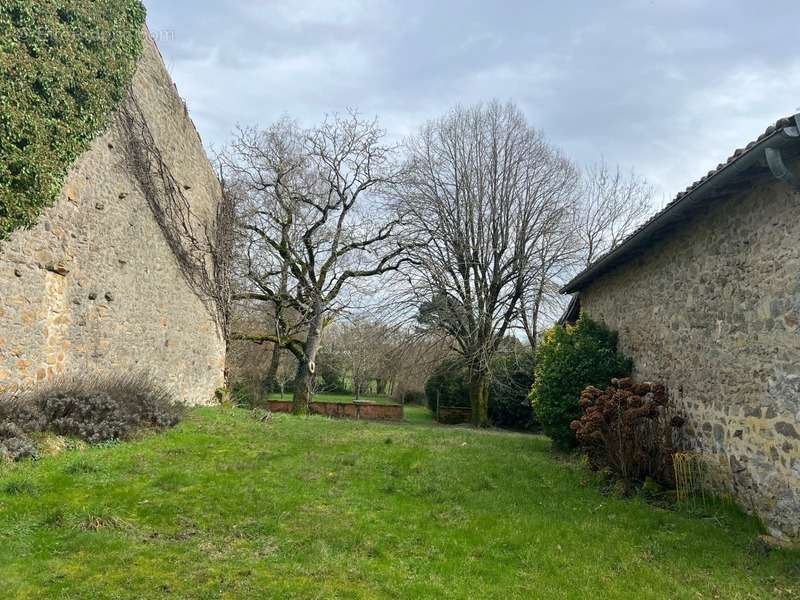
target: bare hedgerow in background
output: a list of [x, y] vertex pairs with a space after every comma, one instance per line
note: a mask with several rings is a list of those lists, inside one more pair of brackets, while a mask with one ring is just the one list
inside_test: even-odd
[[327, 329], [323, 348], [324, 354], [341, 367], [343, 375], [339, 391], [362, 394], [368, 392], [401, 400], [415, 397], [421, 400], [424, 396], [424, 386], [428, 376], [450, 352], [437, 336], [428, 336], [416, 327], [410, 326], [406, 317], [415, 313], [402, 314], [405, 308], [401, 301], [395, 305], [386, 302], [379, 310], [343, 317]]
[[386, 380], [386, 359], [392, 356], [390, 341], [393, 332], [387, 324], [361, 316], [353, 316], [339, 323], [329, 337], [331, 351], [338, 355], [348, 374], [351, 390], [355, 400], [360, 400], [362, 396], [368, 392], [373, 382], [376, 382], [376, 394], [384, 395]]

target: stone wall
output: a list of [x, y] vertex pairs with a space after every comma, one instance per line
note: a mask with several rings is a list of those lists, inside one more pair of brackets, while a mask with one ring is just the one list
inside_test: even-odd
[[634, 359], [637, 379], [666, 382], [677, 409], [688, 417], [687, 439], [693, 448], [720, 461], [724, 476], [742, 506], [759, 515], [773, 533], [800, 538], [800, 242], [800, 195], [781, 183], [765, 178], [750, 191], [723, 202], [697, 216], [643, 254], [590, 284], [580, 295], [583, 312], [619, 331], [621, 349]]
[[[74, 165], [57, 203], [45, 212], [37, 225], [28, 231], [17, 231], [0, 248], [0, 390], [11, 390], [64, 374], [148, 372], [169, 386], [187, 403], [210, 402], [214, 389], [223, 384], [224, 346], [210, 312], [184, 280], [175, 260], [124, 157], [121, 127], [115, 122]], [[132, 88], [165, 161], [183, 187], [195, 213], [203, 222], [214, 218], [220, 187], [203, 149], [202, 143], [150, 37], [146, 35], [145, 47]]]

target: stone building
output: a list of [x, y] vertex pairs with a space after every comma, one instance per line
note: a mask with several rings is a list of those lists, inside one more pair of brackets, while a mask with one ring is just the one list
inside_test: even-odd
[[740, 504], [760, 517], [774, 535], [800, 539], [800, 181], [791, 173], [800, 173], [800, 116], [782, 120], [684, 192], [615, 249], [601, 258], [566, 285], [562, 291], [574, 295], [566, 319], [573, 320], [581, 311], [618, 331], [621, 349], [635, 360], [635, 377], [668, 384], [674, 405], [688, 419], [687, 438], [692, 448], [713, 458]]
[[[126, 131], [118, 114], [110, 126], [74, 164], [58, 200], [30, 230], [18, 230], [0, 245], [0, 390], [8, 391], [65, 374], [147, 372], [173, 389], [177, 396], [188, 403], [209, 402], [215, 389], [223, 384], [225, 345], [209, 304], [189, 284], [125, 156]], [[143, 32], [146, 39], [132, 87], [132, 97], [161, 157], [171, 172], [200, 227], [216, 218], [221, 189], [199, 136], [150, 36]]]

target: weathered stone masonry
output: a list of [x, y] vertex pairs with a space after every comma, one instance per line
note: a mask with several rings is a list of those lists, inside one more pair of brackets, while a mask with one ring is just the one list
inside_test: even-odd
[[713, 203], [643, 253], [588, 284], [580, 293], [582, 310], [619, 331], [621, 349], [634, 359], [637, 379], [666, 382], [678, 409], [688, 417], [688, 441], [699, 451], [719, 457], [726, 468], [730, 486], [741, 504], [760, 516], [774, 533], [800, 538], [800, 282], [800, 194], [782, 182], [766, 177], [753, 184], [752, 189], [719, 203]]
[[[123, 132], [116, 121], [74, 165], [59, 199], [30, 231], [17, 231], [0, 248], [0, 390], [11, 390], [62, 374], [81, 373], [125, 373], [144, 370], [170, 386], [182, 400], [192, 403], [208, 402], [223, 381], [224, 345], [211, 313], [185, 281], [136, 181], [127, 165], [123, 151]], [[205, 154], [200, 139], [150, 37], [146, 35], [145, 48], [133, 84], [133, 91], [166, 163], [185, 190], [194, 214], [203, 221], [213, 220], [220, 192], [219, 184]]]

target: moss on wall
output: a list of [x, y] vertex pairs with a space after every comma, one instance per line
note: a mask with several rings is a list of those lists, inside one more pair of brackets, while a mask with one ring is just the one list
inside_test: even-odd
[[6, 238], [13, 230], [33, 224], [42, 210], [56, 199], [69, 168], [93, 138], [107, 127], [114, 110], [124, 97], [131, 82], [142, 48], [141, 29], [145, 20], [145, 9], [139, 0], [4, 0], [0, 5], [0, 240]]

